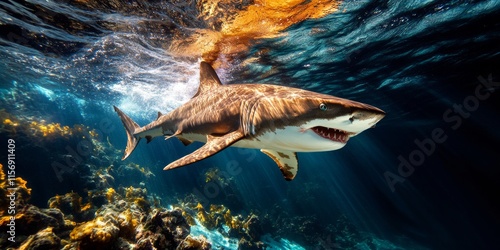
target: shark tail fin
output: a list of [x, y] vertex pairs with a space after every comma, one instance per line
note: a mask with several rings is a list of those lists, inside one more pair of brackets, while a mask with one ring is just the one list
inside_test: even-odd
[[140, 138], [135, 136], [134, 133], [141, 127], [136, 123], [129, 117], [119, 109], [115, 106], [113, 106], [115, 111], [116, 112], [117, 112], [125, 128], [127, 135], [127, 143], [122, 160], [124, 160], [129, 157], [132, 152], [136, 147], [140, 139]]

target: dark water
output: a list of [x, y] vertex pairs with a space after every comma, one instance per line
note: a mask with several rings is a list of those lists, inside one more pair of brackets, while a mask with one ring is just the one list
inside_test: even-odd
[[[199, 144], [186, 147], [176, 141], [156, 140], [147, 145], [141, 143], [128, 161], [147, 168], [155, 175], [146, 179], [125, 175], [115, 179], [114, 185], [137, 186], [142, 182], [149, 192], [161, 197], [164, 207], [192, 193], [206, 204], [223, 204], [243, 214], [258, 211], [279, 223], [295, 221], [297, 226], [304, 225], [317, 236], [316, 242], [331, 242], [323, 248], [341, 248], [331, 230], [344, 217], [358, 233], [380, 239], [368, 248], [377, 249], [421, 248], [440, 249], [492, 249], [499, 245], [500, 207], [499, 133], [500, 39], [500, 1], [344, 1], [318, 15], [320, 7], [303, 9], [307, 2], [285, 10], [295, 15], [286, 19], [280, 9], [267, 8], [261, 2], [127, 1], [33, 1], [4, 1], [0, 3], [0, 88], [3, 129], [0, 137], [6, 150], [8, 138], [16, 137], [18, 152], [17, 174], [25, 179], [33, 190], [31, 203], [43, 207], [52, 196], [73, 191], [82, 193], [97, 187], [81, 177], [86, 171], [83, 163], [73, 172], [58, 174], [52, 166], [66, 151], [67, 142], [55, 143], [46, 148], [42, 131], [26, 137], [27, 131], [44, 130], [31, 122], [72, 126], [78, 123], [99, 131], [112, 159], [117, 153], [110, 148], [123, 149], [127, 138], [111, 105], [118, 105], [142, 126], [154, 119], [158, 111], [165, 113], [187, 101], [196, 91], [198, 84], [198, 61], [202, 58], [213, 63], [223, 82], [230, 84], [243, 82], [272, 83], [303, 88], [368, 103], [384, 110], [388, 114], [377, 126], [354, 138], [342, 150], [322, 153], [299, 153], [300, 173], [293, 182], [285, 182], [272, 161], [256, 150], [228, 149], [214, 157], [181, 169], [165, 172], [160, 170], [170, 162], [193, 151]], [[239, 172], [232, 174], [230, 194], [217, 183], [204, 181], [204, 174], [210, 167], [228, 171], [229, 164], [236, 164]], [[14, 132], [6, 121], [11, 115], [26, 124]], [[285, 230], [288, 239], [306, 245], [304, 237]], [[257, 6], [263, 10], [250, 15], [250, 6]], [[110, 160], [117, 166], [128, 163]], [[264, 27], [250, 28], [264, 22]]]

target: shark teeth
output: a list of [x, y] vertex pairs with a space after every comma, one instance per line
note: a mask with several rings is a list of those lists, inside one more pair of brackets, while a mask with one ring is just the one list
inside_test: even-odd
[[329, 128], [320, 126], [317, 126], [310, 129], [320, 136], [327, 139], [338, 142], [343, 143], [347, 143], [347, 142], [349, 138], [348, 133], [345, 131], [333, 128]]

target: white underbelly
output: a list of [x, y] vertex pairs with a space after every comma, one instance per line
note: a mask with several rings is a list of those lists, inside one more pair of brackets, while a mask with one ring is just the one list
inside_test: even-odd
[[[243, 139], [236, 142], [232, 146], [237, 147], [262, 149], [285, 150], [295, 152], [315, 152], [336, 150], [345, 146], [345, 144], [327, 139], [321, 137], [309, 129], [304, 131], [300, 131], [300, 128], [291, 126], [283, 129], [278, 129], [275, 131], [269, 131], [255, 138], [249, 139]], [[202, 142], [206, 142], [206, 136], [198, 134], [183, 134], [182, 136], [187, 139]]]
[[311, 130], [300, 131], [300, 128], [296, 127], [285, 127], [285, 129], [278, 129], [274, 132], [270, 131], [263, 134], [258, 137], [260, 148], [280, 150], [286, 150], [294, 152], [315, 152], [336, 150], [342, 148], [346, 144], [326, 139], [319, 136]]

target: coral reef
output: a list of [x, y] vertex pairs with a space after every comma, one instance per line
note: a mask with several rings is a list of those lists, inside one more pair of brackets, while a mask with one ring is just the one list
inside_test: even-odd
[[48, 204], [49, 208], [57, 208], [65, 215], [66, 219], [77, 222], [80, 222], [94, 218], [95, 208], [92, 202], [89, 202], [85, 204], [82, 204], [82, 197], [75, 192], [71, 192], [63, 195], [57, 195], [49, 199]]
[[[0, 248], [40, 249], [211, 249], [212, 245], [205, 237], [191, 235], [191, 226], [202, 226], [228, 238], [241, 249], [266, 249], [266, 244], [262, 242], [264, 234], [274, 238], [290, 238], [305, 246], [318, 247], [340, 246], [344, 248], [355, 248], [356, 242], [365, 242], [368, 246], [370, 241], [363, 239], [347, 219], [341, 217], [337, 223], [328, 227], [319, 222], [323, 218], [316, 218], [308, 205], [322, 202], [322, 197], [313, 194], [319, 189], [319, 184], [311, 183], [288, 190], [288, 199], [277, 202], [273, 209], [245, 211], [246, 207], [234, 178], [218, 168], [208, 168], [195, 179], [201, 189], [212, 186], [218, 190], [218, 196], [203, 200], [197, 195], [177, 194], [177, 207], [168, 209], [161, 205], [161, 198], [147, 192], [148, 182], [156, 177], [147, 167], [131, 162], [125, 163], [120, 160], [121, 152], [115, 149], [109, 140], [104, 140], [99, 133], [88, 127], [77, 125], [71, 127], [58, 124], [15, 117], [0, 110], [0, 130], [16, 138], [21, 152], [36, 151], [40, 154], [48, 154], [51, 158], [19, 159], [16, 163], [20, 166], [32, 166], [35, 161], [38, 167], [19, 169], [17, 176], [25, 176], [22, 171], [40, 171], [27, 176], [29, 182], [19, 177], [8, 178], [2, 171], [0, 177], [0, 226], [6, 227], [15, 219], [16, 233], [16, 242], [9, 241], [5, 231], [0, 232]], [[12, 192], [15, 196], [17, 213], [13, 216], [8, 213]], [[31, 191], [45, 188], [49, 182], [51, 191], [33, 196]], [[284, 208], [290, 205], [306, 211], [302, 216]], [[175, 203], [176, 193], [171, 193], [163, 198]], [[43, 178], [35, 178], [48, 170], [56, 173]], [[10, 181], [16, 185], [14, 190], [11, 185]], [[52, 190], [59, 190], [55, 195]], [[35, 199], [36, 205], [30, 204]]]
[[103, 216], [99, 216], [93, 220], [80, 225], [74, 228], [70, 234], [70, 239], [73, 241], [80, 241], [80, 248], [87, 248], [99, 246], [104, 246], [106, 247], [115, 240], [120, 232], [119, 223], [117, 220], [116, 215], [110, 213]]
[[26, 181], [20, 177], [8, 178], [3, 169], [3, 165], [0, 163], [0, 214], [6, 213], [14, 198], [16, 205], [22, 205], [27, 204], [31, 196], [31, 188], [27, 188], [27, 181]]
[[61, 137], [68, 138], [76, 136], [96, 138], [98, 135], [96, 131], [89, 128], [89, 127], [77, 124], [71, 127], [66, 125], [62, 125], [54, 122], [50, 123], [45, 120], [39, 120], [34, 117], [17, 117], [2, 109], [0, 112], [0, 131], [12, 134], [22, 133], [28, 136], [35, 141], [39, 141], [41, 138], [50, 140], [51, 139], [56, 139]]
[[232, 238], [239, 238], [243, 245], [248, 245], [248, 241], [254, 243], [249, 245], [258, 245], [263, 246], [263, 244], [260, 240], [261, 236], [264, 234], [259, 217], [255, 214], [249, 214], [246, 218], [241, 215], [232, 215], [231, 210], [223, 205], [219, 205], [211, 204], [208, 211], [199, 203], [195, 205], [192, 203], [187, 202], [180, 205], [182, 207], [186, 210], [186, 217], [192, 226], [196, 223], [195, 219], [203, 226], [210, 230], [217, 230], [222, 234]]
[[202, 236], [194, 237], [190, 235], [189, 235], [178, 245], [177, 249], [195, 250], [193, 249], [206, 250], [211, 249], [211, 245], [207, 240], [207, 239]]
[[268, 246], [264, 243], [259, 241], [260, 242], [253, 242], [248, 240], [242, 237], [238, 243], [238, 250], [255, 250], [266, 249], [267, 247]]
[[[5, 140], [12, 138], [16, 143], [16, 154], [26, 156], [16, 158], [16, 165], [24, 167], [16, 169], [16, 176], [25, 176], [35, 190], [46, 189], [49, 182], [51, 190], [61, 190], [65, 193], [71, 190], [81, 195], [90, 190], [107, 188], [114, 184], [114, 178], [110, 173], [109, 166], [120, 162], [119, 152], [106, 139], [102, 131], [78, 124], [68, 126], [53, 122], [48, 122], [52, 119], [48, 116], [45, 120], [32, 116], [15, 116], [0, 109], [0, 139]], [[43, 205], [53, 194], [49, 192], [40, 192], [30, 202], [39, 206]], [[4, 156], [0, 156], [0, 160], [6, 160]], [[37, 178], [43, 175], [45, 178]]]
[[[143, 227], [139, 228], [136, 236], [137, 244], [135, 249], [150, 249], [153, 247], [159, 249], [172, 249], [177, 247], [190, 233], [190, 227], [186, 220], [182, 215], [182, 209], [176, 208], [169, 211], [155, 210], [148, 217]], [[186, 246], [191, 246], [191, 244], [186, 244]]]
[[[210, 230], [215, 230], [228, 237], [239, 239], [239, 249], [265, 249], [266, 245], [262, 241], [262, 237], [267, 234], [279, 242], [280, 238], [292, 239], [302, 245], [313, 248], [324, 245], [328, 249], [332, 246], [344, 246], [352, 248], [360, 238], [359, 233], [354, 226], [350, 224], [346, 218], [335, 214], [336, 209], [332, 208], [332, 216], [339, 216], [336, 225], [331, 225], [321, 222], [324, 218], [320, 218], [314, 214], [308, 204], [321, 204], [321, 192], [318, 192], [319, 184], [315, 183], [306, 183], [305, 187], [298, 187], [288, 190], [289, 199], [278, 201], [272, 209], [261, 211], [256, 210], [247, 214], [234, 214], [225, 202], [221, 203], [225, 205], [213, 204], [222, 199], [210, 199], [212, 203], [204, 206], [201, 199], [193, 196], [188, 196], [177, 202], [185, 211], [184, 215], [191, 225], [200, 224]], [[201, 180], [208, 183], [213, 182], [218, 184], [221, 189], [227, 188], [232, 189], [231, 178], [228, 178], [214, 167], [199, 175]], [[301, 215], [285, 207], [291, 204], [306, 211]]]
[[35, 234], [28, 237], [22, 244], [19, 248], [19, 250], [28, 250], [42, 249], [47, 250], [56, 249], [60, 249], [61, 244], [61, 240], [53, 231], [53, 227], [48, 227], [48, 228], [41, 230]]
[[[23, 249], [54, 249], [59, 247], [60, 243], [60, 239], [55, 233], [61, 233], [71, 229], [75, 225], [70, 222], [65, 220], [62, 212], [58, 209], [50, 208], [46, 209], [42, 209], [27, 203], [31, 194], [31, 189], [27, 187], [27, 182], [20, 177], [7, 179], [3, 171], [3, 167], [0, 163], [0, 204], [2, 204], [0, 212], [0, 227], [5, 228], [9, 228], [9, 231], [0, 231], [0, 248], [4, 249], [8, 247], [16, 246], [19, 242], [24, 242], [19, 246]], [[9, 198], [14, 196], [14, 199]]]
[[[85, 199], [78, 194], [73, 192], [52, 197], [48, 202], [49, 208], [43, 209], [27, 204], [18, 207], [19, 211], [15, 214], [16, 236], [16, 242], [5, 241], [9, 237], [4, 232], [0, 232], [1, 237], [0, 248], [15, 247], [22, 249], [158, 249], [211, 249], [211, 245], [205, 238], [189, 236], [190, 232], [190, 226], [184, 215], [185, 211], [180, 208], [174, 208], [170, 210], [155, 206], [153, 200], [143, 188], [126, 187], [117, 189], [109, 188], [100, 192], [96, 191], [90, 192]], [[0, 220], [0, 226], [7, 226], [11, 220], [9, 215], [4, 211]], [[96, 207], [92, 202], [96, 200], [105, 204]], [[24, 188], [26, 183], [22, 183]]]
[[323, 222], [322, 224], [314, 214], [302, 215], [292, 214], [291, 211], [283, 207], [285, 204], [275, 204], [275, 206], [262, 215], [260, 219], [260, 224], [262, 228], [263, 232], [272, 232], [272, 236], [276, 238], [294, 239], [294, 241], [304, 246], [314, 246], [317, 244], [319, 239], [322, 239], [330, 234], [323, 235], [326, 231]]
[[[233, 210], [237, 211], [245, 209], [245, 205], [242, 199], [242, 195], [237, 187], [235, 180], [230, 174], [223, 170], [217, 167], [213, 167], [208, 169], [200, 174], [198, 182], [202, 190], [208, 187], [212, 187], [217, 190], [217, 195], [210, 198], [210, 203], [215, 204], [225, 204], [225, 206]], [[203, 205], [208, 205], [207, 202], [203, 202], [202, 201]]]
[[[67, 224], [61, 211], [57, 209], [41, 209], [35, 206], [31, 205], [27, 205], [18, 210], [15, 216], [16, 234], [23, 235], [30, 235], [48, 227], [51, 227], [57, 230], [62, 230], [68, 227], [71, 227], [71, 223]], [[4, 218], [3, 216], [1, 226], [4, 226]]]

